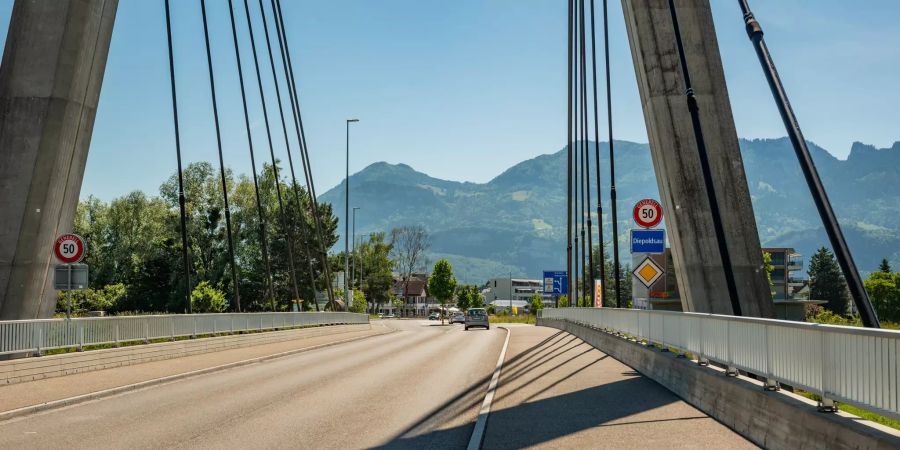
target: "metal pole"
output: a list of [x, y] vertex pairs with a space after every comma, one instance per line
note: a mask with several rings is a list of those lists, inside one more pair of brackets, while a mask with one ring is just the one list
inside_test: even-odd
[[345, 193], [345, 231], [344, 238], [345, 242], [344, 275], [344, 288], [345, 310], [349, 311], [351, 302], [349, 284], [349, 245], [350, 241], [349, 230], [349, 220], [350, 216], [349, 203], [349, 194], [350, 190], [349, 185], [349, 126], [351, 122], [358, 122], [358, 119], [346, 119], [346, 138]]
[[512, 284], [511, 271], [509, 274], [509, 280], [510, 284], [509, 291], [509, 298], [510, 298], [509, 302], [510, 310], [510, 314], [512, 314]]
[[68, 281], [67, 282], [67, 302], [66, 319], [69, 320], [71, 319], [71, 301], [72, 279], [72, 264], [67, 264]]
[[796, 154], [832, 247], [863, 323], [867, 327], [880, 328], [880, 322], [874, 310], [841, 230], [840, 225], [833, 210], [810, 153], [805, 139], [800, 129], [798, 121], [792, 109], [785, 90], [763, 37], [763, 31], [751, 11], [747, 0], [739, 0], [745, 22], [747, 34], [753, 44], [777, 106], [788, 135]]
[[611, 86], [609, 44], [608, 5], [607, 0], [603, 0], [604, 22], [604, 40], [607, 106], [609, 158], [610, 160], [610, 196], [612, 231], [614, 279], [614, 290], [616, 298], [616, 307], [621, 309], [620, 282], [620, 266], [618, 236], [617, 201], [617, 196], [615, 172], [614, 147], [612, 113]]
[[352, 207], [352, 253], [353, 251], [351, 274], [350, 280], [355, 282], [356, 266], [356, 242], [355, 223], [356, 211], [362, 208], [359, 207]]

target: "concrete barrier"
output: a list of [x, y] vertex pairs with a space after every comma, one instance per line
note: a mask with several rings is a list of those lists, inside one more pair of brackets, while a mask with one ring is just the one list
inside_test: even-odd
[[0, 384], [11, 384], [110, 368], [226, 350], [280, 342], [296, 339], [366, 330], [372, 327], [368, 324], [359, 324], [298, 329], [195, 339], [115, 348], [18, 359], [0, 362]]
[[833, 413], [817, 412], [815, 402], [790, 392], [765, 390], [762, 382], [741, 376], [727, 377], [724, 370], [710, 366], [700, 366], [694, 361], [599, 330], [566, 321], [539, 318], [538, 325], [560, 329], [574, 335], [665, 387], [698, 409], [724, 424], [754, 443], [765, 448], [784, 449], [809, 448], [858, 449], [900, 449], [900, 431], [841, 412]]

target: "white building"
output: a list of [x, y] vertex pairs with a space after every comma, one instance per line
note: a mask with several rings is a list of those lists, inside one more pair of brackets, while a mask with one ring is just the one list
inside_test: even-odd
[[502, 299], [529, 302], [531, 298], [534, 294], [543, 295], [543, 284], [542, 280], [536, 279], [528, 279], [510, 278], [494, 278], [488, 281], [482, 288], [482, 292], [486, 303], [490, 303], [496, 300]]

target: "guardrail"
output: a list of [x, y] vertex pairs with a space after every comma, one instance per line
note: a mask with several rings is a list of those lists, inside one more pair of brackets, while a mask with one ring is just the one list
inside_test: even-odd
[[767, 389], [776, 389], [779, 382], [821, 395], [823, 409], [833, 409], [833, 401], [840, 401], [900, 420], [900, 331], [816, 324], [778, 320], [705, 314], [606, 308], [555, 308], [542, 310], [540, 318], [564, 320], [650, 342], [691, 354], [702, 364], [711, 360], [727, 367], [728, 374], [735, 375], [739, 369], [765, 378]]
[[293, 327], [369, 323], [368, 315], [342, 312], [286, 312], [282, 313], [241, 313], [138, 316], [58, 319], [0, 321], [0, 355], [30, 352], [41, 354], [44, 350], [71, 347], [82, 348], [88, 345], [115, 344], [131, 341], [141, 341], [148, 342], [153, 339], [160, 339], [230, 332], [270, 330]]

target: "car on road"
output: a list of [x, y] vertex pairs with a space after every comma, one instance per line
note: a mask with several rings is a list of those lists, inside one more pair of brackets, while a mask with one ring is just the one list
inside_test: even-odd
[[391, 319], [395, 318], [395, 315], [393, 314], [382, 314], [379, 316], [383, 319]]
[[450, 324], [459, 323], [465, 323], [465, 314], [461, 312], [455, 312], [450, 318]]
[[434, 312], [430, 314], [428, 318], [430, 320], [440, 320], [440, 314], [436, 312]]
[[467, 311], [465, 317], [464, 326], [466, 331], [474, 327], [482, 327], [489, 330], [490, 326], [488, 316], [486, 310], [483, 308], [472, 308]]

